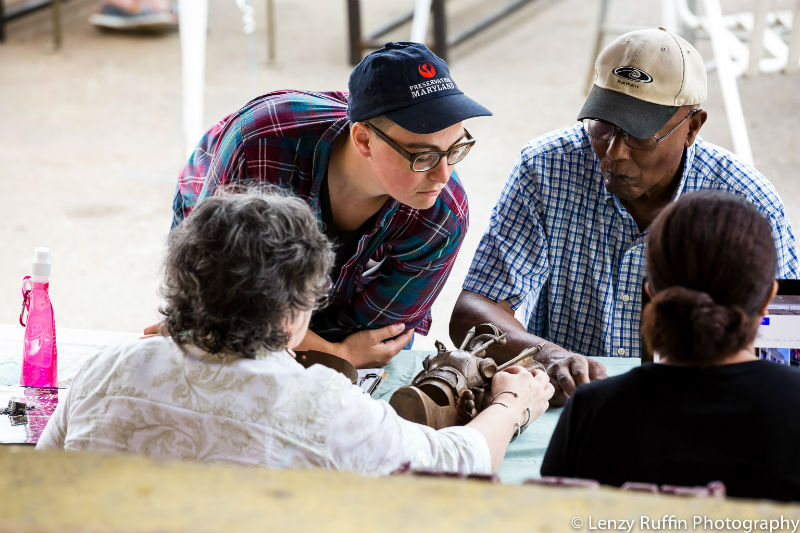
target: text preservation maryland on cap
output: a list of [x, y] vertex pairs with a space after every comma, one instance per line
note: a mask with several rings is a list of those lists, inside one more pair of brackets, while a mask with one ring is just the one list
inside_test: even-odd
[[471, 117], [493, 115], [490, 111], [465, 95], [458, 88], [451, 78], [447, 64], [427, 48], [423, 43], [393, 42], [367, 55], [351, 73], [348, 86], [350, 94], [348, 108], [348, 116], [352, 122], [363, 121], [377, 116], [384, 115], [407, 130], [421, 134], [437, 132]]
[[662, 28], [635, 31], [624, 34], [613, 41], [599, 55], [595, 64], [594, 85], [577, 119], [600, 119], [612, 123], [635, 137], [647, 138], [656, 134], [676, 112], [680, 106], [700, 104], [705, 101], [707, 94], [707, 78], [703, 59], [694, 47], [682, 38]]

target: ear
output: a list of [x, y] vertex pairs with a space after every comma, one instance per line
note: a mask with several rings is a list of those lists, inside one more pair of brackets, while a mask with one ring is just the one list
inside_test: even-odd
[[654, 297], [654, 293], [651, 286], [649, 282], [645, 282], [645, 291], [650, 298], [651, 299], [655, 298]]
[[772, 289], [770, 294], [766, 301], [763, 305], [760, 312], [760, 316], [766, 316], [767, 312], [767, 308], [770, 303], [776, 295], [778, 288], [778, 282], [774, 280], [772, 285]]
[[685, 143], [685, 147], [691, 146], [695, 141], [697, 135], [704, 124], [708, 117], [707, 112], [701, 109], [689, 118], [689, 128]]
[[359, 154], [364, 157], [367, 158], [371, 157], [371, 148], [370, 143], [373, 138], [369, 129], [360, 122], [356, 122], [350, 125], [350, 137], [353, 144]]

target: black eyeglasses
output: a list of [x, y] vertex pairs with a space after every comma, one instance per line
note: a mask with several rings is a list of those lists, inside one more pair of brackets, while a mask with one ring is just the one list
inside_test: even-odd
[[414, 153], [409, 152], [389, 137], [381, 130], [368, 122], [363, 123], [377, 134], [380, 138], [396, 151], [410, 162], [411, 170], [415, 172], [424, 172], [433, 169], [438, 164], [442, 157], [446, 156], [448, 165], [453, 165], [464, 159], [476, 141], [465, 128], [466, 141], [454, 145], [446, 151], [430, 151]]
[[628, 133], [615, 125], [602, 120], [592, 119], [588, 119], [584, 121], [584, 128], [587, 134], [598, 141], [610, 142], [613, 137], [617, 135], [621, 135], [624, 142], [628, 147], [636, 150], [647, 151], [651, 151], [655, 150], [658, 144], [665, 139], [675, 131], [694, 114], [700, 111], [700, 109], [693, 109], [676, 125], [667, 133], [661, 137], [638, 138], [632, 136]]

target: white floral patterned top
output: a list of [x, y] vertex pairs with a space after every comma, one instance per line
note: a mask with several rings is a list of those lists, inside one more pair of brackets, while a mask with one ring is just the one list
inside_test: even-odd
[[369, 474], [388, 474], [408, 461], [415, 468], [487, 474], [491, 469], [490, 451], [483, 435], [469, 427], [454, 427], [437, 430], [401, 419], [386, 402], [371, 399], [342, 375], [320, 364], [305, 369], [286, 352], [267, 353], [257, 359], [244, 359], [234, 355], [211, 355], [193, 347], [181, 349], [167, 337], [155, 337], [107, 348], [86, 362], [74, 379], [65, 399], [58, 405], [40, 439], [37, 448], [136, 453], [159, 458], [174, 458], [286, 468], [319, 467], [348, 470]]

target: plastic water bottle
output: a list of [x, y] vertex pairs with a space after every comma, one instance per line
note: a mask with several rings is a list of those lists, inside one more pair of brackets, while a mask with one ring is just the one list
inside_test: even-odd
[[23, 323], [21, 313], [19, 322], [25, 326], [21, 386], [57, 387], [57, 354], [54, 315], [48, 291], [50, 278], [50, 249], [37, 246], [34, 252], [34, 259], [32, 267], [32, 276], [23, 279], [23, 312], [28, 309], [27, 323]]

